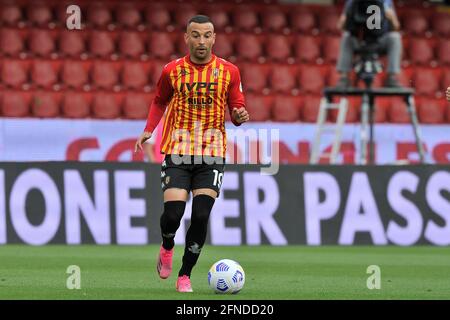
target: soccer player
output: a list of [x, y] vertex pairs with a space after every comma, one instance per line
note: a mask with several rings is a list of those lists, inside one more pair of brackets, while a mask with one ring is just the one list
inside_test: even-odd
[[160, 219], [162, 239], [157, 266], [157, 271], [163, 280], [171, 275], [175, 232], [179, 227], [185, 208], [188, 195], [192, 190], [193, 197], [191, 223], [186, 235], [185, 248], [176, 284], [177, 292], [192, 292], [190, 278], [191, 272], [198, 259], [206, 238], [209, 216], [221, 186], [224, 170], [226, 146], [225, 113], [229, 108], [232, 122], [237, 126], [249, 120], [249, 115], [245, 108], [245, 100], [243, 95], [239, 70], [235, 65], [211, 53], [215, 40], [214, 26], [208, 16], [198, 15], [189, 20], [184, 38], [189, 50], [189, 55], [170, 62], [164, 67], [156, 88], [156, 95], [151, 105], [145, 129], [136, 142], [135, 151], [142, 150], [142, 145], [150, 136], [168, 107], [164, 123], [161, 150], [165, 155], [161, 171], [161, 184], [164, 200], [164, 211]]

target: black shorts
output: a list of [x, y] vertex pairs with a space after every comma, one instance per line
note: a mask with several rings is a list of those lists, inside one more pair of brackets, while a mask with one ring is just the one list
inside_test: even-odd
[[178, 188], [185, 189], [188, 193], [192, 190], [203, 188], [212, 189], [219, 195], [220, 190], [224, 173], [225, 159], [221, 157], [176, 156], [166, 155], [162, 164], [161, 171], [161, 185], [163, 192], [169, 188]]

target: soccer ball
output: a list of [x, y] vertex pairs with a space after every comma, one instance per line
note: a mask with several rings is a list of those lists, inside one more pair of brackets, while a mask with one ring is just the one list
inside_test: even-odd
[[213, 264], [208, 273], [208, 282], [210, 287], [214, 292], [218, 293], [222, 293], [235, 294], [242, 290], [245, 282], [245, 274], [243, 269], [241, 265], [237, 262], [233, 260], [227, 259], [223, 259]]

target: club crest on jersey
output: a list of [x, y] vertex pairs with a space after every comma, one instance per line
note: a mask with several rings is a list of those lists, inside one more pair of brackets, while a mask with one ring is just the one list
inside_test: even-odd
[[219, 69], [217, 68], [216, 67], [213, 71], [213, 75], [214, 79], [218, 79], [219, 73]]
[[187, 73], [186, 69], [181, 69], [180, 74], [180, 76], [186, 76], [187, 74]]

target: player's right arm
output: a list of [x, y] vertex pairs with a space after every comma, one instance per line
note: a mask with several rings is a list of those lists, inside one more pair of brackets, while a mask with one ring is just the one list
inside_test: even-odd
[[446, 97], [449, 102], [450, 102], [450, 87], [448, 87], [446, 93]]
[[156, 94], [154, 99], [150, 107], [145, 129], [144, 131], [137, 140], [135, 144], [135, 153], [139, 150], [143, 150], [142, 144], [151, 137], [152, 133], [160, 121], [164, 114], [165, 110], [173, 95], [173, 88], [170, 79], [170, 73], [169, 64], [164, 67], [156, 88]]

